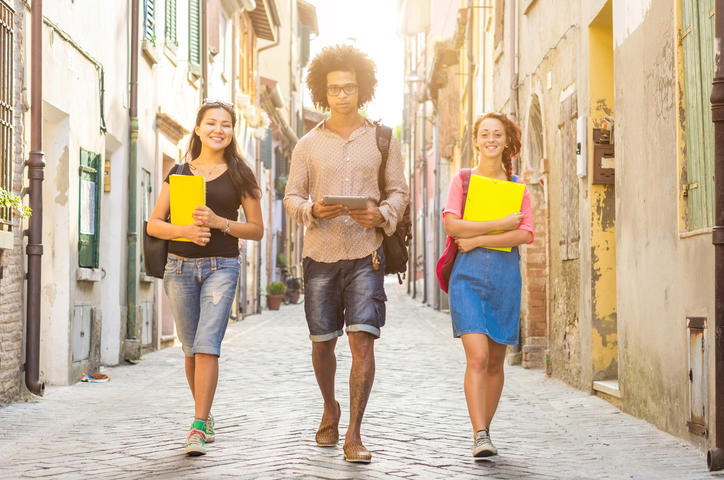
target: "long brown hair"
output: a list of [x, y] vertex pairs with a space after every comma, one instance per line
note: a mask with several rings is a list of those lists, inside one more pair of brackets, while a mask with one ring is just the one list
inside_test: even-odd
[[[240, 191], [243, 197], [260, 198], [261, 192], [254, 174], [243, 155], [239, 151], [237, 142], [234, 134], [232, 134], [231, 143], [225, 148], [223, 157], [227, 165], [232, 182], [238, 191]], [[197, 113], [195, 126], [199, 126], [206, 112], [211, 109], [220, 108], [229, 113], [231, 117], [232, 129], [236, 126], [236, 115], [234, 110], [230, 104], [215, 101], [202, 104]], [[200, 138], [193, 129], [185, 155], [185, 160], [189, 162], [197, 158], [201, 154], [202, 144]]]
[[480, 125], [483, 120], [487, 118], [495, 118], [503, 124], [507, 140], [507, 143], [503, 151], [502, 158], [502, 163], [508, 180], [512, 181], [513, 168], [512, 167], [512, 159], [519, 155], [521, 148], [521, 139], [522, 135], [521, 128], [514, 122], [508, 118], [505, 114], [496, 112], [489, 112], [477, 118], [474, 125], [473, 134], [471, 141], [477, 137]]

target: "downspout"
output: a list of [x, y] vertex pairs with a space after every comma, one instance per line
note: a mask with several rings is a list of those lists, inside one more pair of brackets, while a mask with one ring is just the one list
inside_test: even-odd
[[127, 255], [127, 313], [126, 338], [133, 347], [133, 351], [129, 352], [127, 348], [124, 355], [136, 358], [141, 355], [136, 335], [137, 251], [137, 179], [138, 119], [137, 114], [138, 92], [138, 60], [139, 38], [139, 0], [131, 0], [131, 66], [129, 114], [130, 124], [129, 141], [128, 186], [128, 215], [127, 224], [128, 228], [127, 239], [128, 250]]
[[31, 10], [31, 149], [27, 163], [29, 182], [29, 201], [32, 212], [29, 222], [28, 244], [26, 248], [28, 266], [27, 283], [27, 315], [25, 384], [32, 393], [43, 396], [44, 384], [39, 381], [40, 337], [41, 273], [43, 248], [42, 241], [42, 184], [44, 177], [44, 153], [42, 149], [42, 27], [42, 0], [33, 0]]
[[472, 167], [473, 159], [472, 143], [473, 131], [473, 86], [474, 68], [473, 63], [474, 59], [473, 52], [473, 32], [474, 27], [473, 16], [474, 9], [473, 0], [468, 0], [467, 51], [467, 61], [468, 65], [467, 80], [467, 125], [466, 129], [469, 133], [466, 158], [462, 159], [464, 168]]
[[721, 62], [722, 44], [724, 37], [724, 0], [715, 0], [715, 74], [711, 96], [712, 119], [714, 123], [715, 137], [715, 223], [713, 229], [712, 238], [715, 254], [715, 334], [714, 338], [715, 368], [715, 448], [710, 449], [707, 454], [707, 464], [710, 471], [720, 470], [724, 468], [724, 67]]
[[201, 37], [201, 55], [202, 83], [201, 87], [202, 100], [208, 98], [208, 58], [209, 57], [208, 50], [208, 42], [207, 35], [208, 27], [207, 23], [208, 19], [207, 10], [207, 1], [201, 1], [201, 19], [200, 23]]
[[511, 62], [510, 63], [510, 115], [513, 121], [517, 122], [518, 102], [517, 96], [518, 86], [518, 38], [517, 34], [518, 16], [517, 0], [510, 0], [509, 5], [509, 11], [511, 24], [510, 35]]
[[[422, 169], [422, 208], [423, 214], [422, 231], [423, 247], [422, 251], [423, 255], [423, 294], [422, 303], [427, 305], [428, 297], [428, 275], [432, 273], [428, 268], [427, 258], [428, 256], [427, 238], [428, 208], [428, 176], [427, 153], [427, 105], [428, 107], [426, 82], [423, 82], [423, 88], [425, 88], [422, 99], [423, 103], [422, 118], [422, 135], [421, 158], [420, 164]], [[424, 74], [426, 78], [428, 74], [428, 54], [429, 26], [425, 33], [423, 53], [424, 57]]]
[[[436, 227], [436, 231], [434, 236], [435, 242], [434, 259], [438, 259], [441, 255], [440, 249], [441, 243], [441, 234], [439, 226], [442, 225], [441, 210], [440, 185], [440, 124], [439, 111], [436, 106], [433, 115], [434, 120], [433, 133], [433, 148], [435, 156], [435, 176], [434, 219]], [[441, 310], [441, 288], [435, 288], [436, 295], [435, 302], [435, 309]]]

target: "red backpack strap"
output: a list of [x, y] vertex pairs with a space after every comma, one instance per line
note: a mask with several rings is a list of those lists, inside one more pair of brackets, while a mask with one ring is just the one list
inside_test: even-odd
[[467, 168], [461, 170], [462, 188], [462, 198], [461, 219], [464, 214], [465, 207], [469, 186], [471, 175], [472, 169]]

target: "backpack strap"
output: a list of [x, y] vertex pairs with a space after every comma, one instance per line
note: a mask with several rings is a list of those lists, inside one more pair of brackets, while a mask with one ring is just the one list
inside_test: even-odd
[[462, 197], [461, 220], [464, 214], [465, 207], [469, 186], [471, 176], [472, 168], [466, 168], [461, 170], [462, 186], [462, 193], [463, 193]]
[[376, 141], [378, 149], [382, 155], [382, 159], [378, 173], [378, 184], [381, 197], [386, 187], [385, 178], [385, 174], [387, 162], [389, 154], [389, 150], [391, 139], [392, 129], [377, 122], [376, 127]]

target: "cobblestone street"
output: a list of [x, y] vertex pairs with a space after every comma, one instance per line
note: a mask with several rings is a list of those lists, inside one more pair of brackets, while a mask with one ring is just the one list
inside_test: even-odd
[[[718, 477], [707, 472], [705, 457], [692, 446], [618, 410], [602, 400], [545, 377], [542, 372], [507, 366], [505, 391], [490, 433], [501, 454], [491, 460], [474, 462], [470, 454], [472, 440], [462, 386], [464, 355], [459, 341], [452, 338], [448, 317], [405, 297], [403, 289], [388, 281], [388, 320], [377, 346], [377, 376], [363, 426], [363, 440], [374, 456], [371, 465], [350, 465], [342, 459], [341, 441], [337, 448], [318, 448], [313, 441], [323, 404], [314, 379], [302, 305], [284, 306], [277, 312], [267, 312], [230, 325], [222, 349], [220, 381], [213, 410], [217, 425], [217, 437], [206, 456], [193, 458], [183, 456], [183, 443], [193, 409], [183, 371], [183, 358], [179, 346], [145, 355], [139, 364], [107, 369], [111, 382], [52, 388], [40, 402], [14, 404], [0, 410], [0, 478], [318, 478], [333, 479], [536, 478], [701, 478]], [[337, 393], [344, 412], [339, 430], [344, 434], [349, 407], [346, 378], [351, 360], [345, 336], [338, 343]]]

